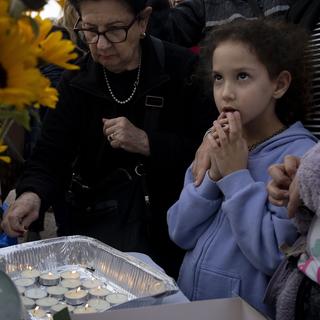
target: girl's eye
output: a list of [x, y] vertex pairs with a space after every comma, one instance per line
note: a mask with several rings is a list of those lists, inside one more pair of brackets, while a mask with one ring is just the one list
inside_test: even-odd
[[214, 81], [218, 81], [222, 80], [222, 76], [218, 74], [215, 74], [214, 72], [213, 77], [213, 81], [216, 82]]
[[238, 74], [238, 79], [243, 80], [245, 80], [249, 78], [249, 75], [247, 73], [243, 72], [242, 72]]

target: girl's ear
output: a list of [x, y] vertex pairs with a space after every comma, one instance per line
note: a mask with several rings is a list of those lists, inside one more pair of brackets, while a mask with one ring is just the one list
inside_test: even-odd
[[286, 92], [290, 85], [292, 78], [290, 72], [285, 70], [280, 73], [275, 81], [276, 87], [275, 85], [275, 89], [273, 95], [274, 98], [277, 99], [281, 98]]

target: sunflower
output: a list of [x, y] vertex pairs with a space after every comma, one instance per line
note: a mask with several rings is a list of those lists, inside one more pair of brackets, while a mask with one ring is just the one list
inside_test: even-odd
[[39, 17], [36, 17], [39, 27], [39, 35], [37, 41], [37, 43], [41, 49], [40, 58], [47, 62], [60, 66], [66, 69], [73, 70], [79, 69], [77, 66], [67, 62], [76, 58], [77, 58], [77, 54], [74, 52], [75, 46], [72, 41], [63, 39], [63, 36], [61, 31], [50, 32], [52, 28], [52, 22], [48, 19], [41, 20]]
[[18, 108], [21, 108], [33, 102], [36, 96], [37, 85], [41, 76], [40, 72], [36, 67], [37, 60], [28, 44], [19, 37], [19, 33], [17, 29], [14, 25], [7, 26], [3, 26], [0, 20], [0, 42], [1, 46], [0, 55], [0, 105], [14, 105]]
[[0, 17], [3, 17], [8, 16], [8, 10], [9, 4], [7, 0], [0, 0]]
[[61, 31], [57, 31], [49, 34], [47, 38], [40, 43], [40, 47], [43, 49], [42, 58], [49, 63], [55, 64], [69, 70], [76, 70], [80, 68], [75, 65], [67, 62], [77, 58], [77, 54], [74, 52], [75, 46], [70, 40], [66, 40], [62, 39], [63, 36]]
[[39, 102], [34, 106], [39, 107], [40, 107], [40, 105], [49, 107], [50, 108], [55, 108], [55, 106], [58, 101], [58, 91], [54, 88], [50, 86], [50, 80], [43, 76], [38, 84], [37, 98], [37, 102]]

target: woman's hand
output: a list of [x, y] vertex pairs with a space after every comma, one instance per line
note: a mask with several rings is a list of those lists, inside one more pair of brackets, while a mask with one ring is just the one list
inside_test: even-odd
[[246, 141], [242, 135], [242, 125], [240, 116], [239, 112], [229, 112], [226, 114], [228, 121], [228, 131], [223, 130], [222, 125], [217, 121], [214, 122], [214, 126], [217, 137], [211, 140], [211, 142], [213, 149], [213, 155], [215, 159], [218, 170], [222, 177], [226, 176], [236, 171], [247, 168], [248, 154], [248, 149]]
[[103, 119], [103, 133], [107, 138], [113, 148], [120, 148], [133, 153], [138, 153], [147, 156], [151, 155], [150, 154], [149, 140], [145, 131], [134, 126], [127, 118], [123, 117], [120, 117], [112, 119]]
[[1, 224], [3, 231], [8, 235], [14, 237], [18, 236], [22, 236], [28, 228], [30, 224], [38, 218], [41, 202], [41, 200], [38, 195], [32, 192], [26, 192], [21, 194], [9, 208]]

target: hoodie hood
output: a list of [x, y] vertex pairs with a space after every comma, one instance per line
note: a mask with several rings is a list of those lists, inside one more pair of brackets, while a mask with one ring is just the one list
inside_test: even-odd
[[259, 145], [253, 150], [250, 152], [250, 156], [261, 155], [268, 154], [275, 149], [280, 148], [284, 145], [288, 145], [290, 143], [295, 141], [298, 143], [306, 139], [310, 139], [316, 142], [318, 141], [316, 137], [311, 134], [311, 132], [304, 128], [301, 122], [296, 122], [285, 130], [278, 134], [272, 137]]

